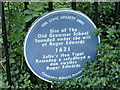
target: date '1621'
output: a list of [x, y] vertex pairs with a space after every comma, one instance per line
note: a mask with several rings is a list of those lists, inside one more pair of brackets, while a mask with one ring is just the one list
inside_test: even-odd
[[58, 47], [57, 49], [56, 47], [56, 52], [69, 52], [71, 48], [69, 47]]

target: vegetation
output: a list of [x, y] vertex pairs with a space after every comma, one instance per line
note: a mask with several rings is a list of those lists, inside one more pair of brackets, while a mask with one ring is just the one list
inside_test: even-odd
[[[0, 59], [2, 56], [2, 44], [1, 46], [2, 41], [2, 37], [1, 32], [2, 34], [1, 30], [2, 32], [1, 27], [1, 15], [0, 18]], [[1, 61], [0, 64], [0, 89], [2, 86], [2, 72]]]
[[[113, 88], [120, 89], [120, 60], [119, 56], [120, 52], [120, 37], [119, 39], [120, 31], [120, 16], [118, 16], [116, 21], [114, 10], [115, 10], [115, 4], [114, 2], [111, 2], [107, 3], [99, 3], [99, 17], [98, 22], [99, 28], [93, 33], [100, 35], [101, 39], [101, 43], [99, 45], [97, 49], [99, 52], [95, 61], [89, 62], [86, 63], [83, 75], [79, 78], [75, 78], [72, 80], [68, 80], [61, 82], [53, 81], [52, 88], [55, 89], [63, 89], [84, 88], [107, 88], [105, 89]], [[28, 29], [34, 20], [45, 13], [48, 12], [48, 3], [46, 2], [39, 2], [41, 3], [35, 2], [30, 2], [26, 10], [23, 2], [5, 2], [5, 11], [6, 21], [8, 36], [9, 45], [10, 61], [11, 69], [10, 67], [11, 73], [11, 77], [12, 83], [11, 88], [17, 88], [15, 89], [22, 88], [34, 88], [47, 89], [51, 87], [50, 83], [48, 83], [40, 79], [31, 73], [31, 72], [27, 66], [24, 58], [23, 51], [23, 44], [26, 33]], [[89, 16], [93, 21], [94, 17], [94, 8], [93, 3], [89, 3], [84, 2], [80, 3], [77, 3], [77, 10], [82, 12]], [[9, 88], [8, 82], [7, 80], [6, 73], [5, 58], [2, 58], [3, 59], [1, 59], [3, 71], [2, 69], [3, 80], [2, 87], [5, 88]], [[71, 8], [71, 3], [59, 2], [55, 2], [54, 4], [53, 2], [54, 9], [63, 8]]]

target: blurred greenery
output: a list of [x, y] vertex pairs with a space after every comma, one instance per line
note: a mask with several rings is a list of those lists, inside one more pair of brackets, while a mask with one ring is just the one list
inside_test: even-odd
[[1, 15], [0, 17], [0, 35], [1, 37], [2, 30], [1, 25], [2, 27], [1, 19]]
[[2, 86], [2, 70], [0, 70], [0, 89]]
[[[2, 37], [1, 32], [2, 34], [1, 30], [2, 32], [1, 27], [1, 16], [0, 18], [0, 60], [2, 57]], [[2, 72], [1, 61], [0, 64], [0, 89], [2, 86]]]
[[[68, 80], [61, 82], [53, 81], [52, 88], [55, 89], [66, 89], [95, 88], [99, 88], [109, 89], [113, 88], [120, 89], [120, 60], [119, 55], [120, 51], [119, 49], [120, 37], [119, 39], [120, 32], [120, 28], [116, 27], [116, 25], [120, 27], [120, 23], [116, 23], [114, 9], [115, 11], [115, 3], [113, 2], [109, 2], [107, 3], [99, 3], [99, 15], [98, 22], [99, 28], [93, 33], [100, 35], [101, 39], [101, 42], [97, 49], [99, 52], [95, 61], [89, 62], [85, 64], [85, 68], [82, 77], [78, 79], [74, 78], [73, 80]], [[46, 2], [30, 2], [27, 10], [23, 9], [25, 8], [23, 2], [5, 2], [5, 11], [7, 30], [9, 37], [8, 35], [9, 47], [10, 58], [11, 72], [11, 77], [12, 83], [11, 87], [16, 89], [21, 88], [37, 88], [44, 89], [46, 90], [50, 88], [50, 83], [48, 83], [40, 79], [32, 74], [31, 73], [25, 62], [23, 54], [23, 45], [24, 39], [26, 35], [26, 32], [34, 20], [45, 13], [48, 12], [48, 3]], [[77, 10], [82, 12], [89, 16], [93, 21], [95, 11], [94, 13], [95, 6], [94, 8], [93, 3], [82, 2], [78, 2], [77, 5]], [[5, 59], [1, 59], [3, 71], [2, 70], [3, 76], [2, 81], [3, 79], [2, 87], [5, 88], [9, 88], [10, 86], [8, 85], [6, 72]], [[61, 2], [57, 2], [53, 3], [53, 9], [66, 8], [71, 8], [71, 3]], [[120, 21], [120, 15], [117, 19], [117, 21]]]

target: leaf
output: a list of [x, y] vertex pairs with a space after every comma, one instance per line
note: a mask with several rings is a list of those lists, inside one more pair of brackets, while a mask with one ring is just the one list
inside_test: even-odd
[[36, 8], [32, 5], [28, 5], [28, 8], [32, 10], [34, 10]]
[[32, 13], [32, 16], [36, 17], [39, 16], [37, 12], [33, 12], [35, 13]]
[[32, 14], [34, 12], [30, 10], [25, 10], [24, 13], [28, 14]]
[[22, 48], [23, 50], [22, 45], [18, 45], [16, 49], [16, 52], [22, 54]]
[[18, 74], [19, 72], [19, 70], [17, 70], [16, 69], [15, 74]]
[[42, 9], [42, 7], [38, 7], [33, 10], [38, 11]]
[[16, 62], [15, 61], [14, 59], [10, 59], [10, 62], [11, 64]]
[[3, 63], [7, 61], [3, 58], [4, 59], [0, 59], [0, 62]]
[[33, 16], [29, 15], [24, 18], [25, 22], [29, 22], [32, 18], [32, 17]]

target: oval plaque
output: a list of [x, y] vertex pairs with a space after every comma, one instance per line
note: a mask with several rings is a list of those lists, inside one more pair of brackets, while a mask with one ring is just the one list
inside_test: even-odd
[[55, 10], [44, 15], [36, 20], [32, 25], [29, 30], [25, 39], [24, 46], [24, 55], [28, 66], [33, 73], [40, 78], [46, 81], [51, 82], [49, 79], [55, 79], [59, 81], [61, 81], [69, 78], [70, 80], [74, 77], [79, 77], [82, 73], [83, 66], [86, 62], [87, 61], [94, 60], [97, 54], [97, 51], [95, 50], [98, 45], [99, 41], [99, 37], [96, 35], [94, 35], [93, 31], [96, 27], [92, 21], [84, 14], [80, 12], [69, 9], [58, 9], [60, 10]]

